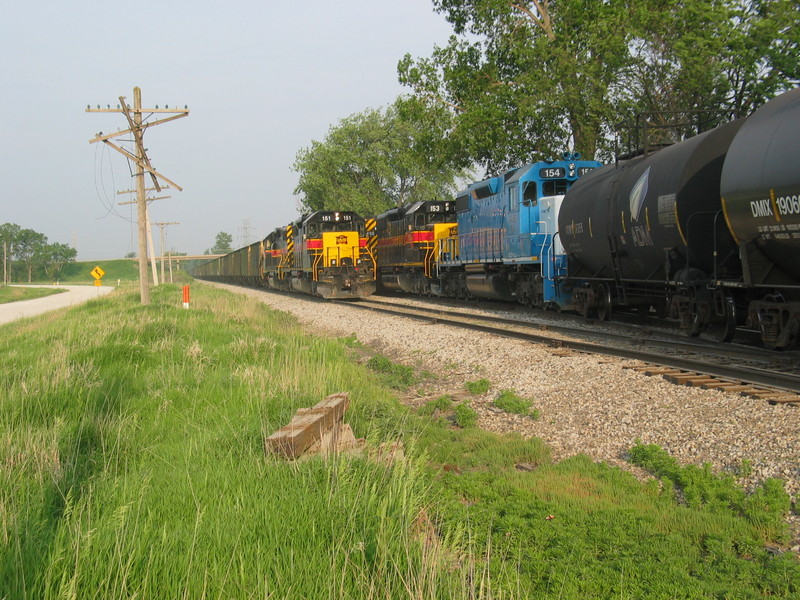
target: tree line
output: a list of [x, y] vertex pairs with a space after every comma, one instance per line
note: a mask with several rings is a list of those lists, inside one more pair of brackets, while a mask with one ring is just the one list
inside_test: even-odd
[[42, 275], [48, 279], [57, 280], [64, 265], [75, 261], [77, 254], [77, 250], [64, 243], [48, 243], [48, 236], [30, 229], [25, 229], [16, 224], [5, 223], [0, 226], [0, 255], [3, 259], [5, 278], [4, 284], [13, 281], [24, 281], [31, 282], [35, 273], [39, 279]]
[[800, 83], [800, 14], [795, 0], [432, 0], [433, 10], [445, 16], [454, 31], [445, 47], [434, 47], [431, 57], [404, 56], [398, 63], [398, 80], [411, 91], [385, 109], [368, 109], [345, 118], [330, 128], [326, 138], [298, 151], [293, 168], [300, 175], [296, 190], [304, 210], [354, 210], [367, 216], [419, 200], [451, 198], [457, 185], [475, 172], [489, 177], [521, 164], [560, 156], [564, 151], [579, 152], [584, 158], [611, 159], [618, 144], [637, 144], [635, 122], [652, 130], [679, 123], [674, 135], [689, 137], [733, 118], [746, 117], [766, 101]]

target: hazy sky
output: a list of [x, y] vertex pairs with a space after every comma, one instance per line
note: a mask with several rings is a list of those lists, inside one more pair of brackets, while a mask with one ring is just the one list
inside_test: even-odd
[[[238, 248], [248, 227], [254, 240], [295, 218], [297, 174], [291, 168], [298, 150], [324, 138], [330, 126], [353, 113], [390, 104], [404, 89], [397, 83], [396, 62], [406, 53], [429, 57], [435, 44], [443, 45], [452, 31], [442, 16], [433, 12], [431, 0], [178, 1], [94, 2], [83, 0], [5, 2], [0, 23], [1, 130], [0, 161], [3, 177], [0, 223], [9, 222], [44, 233], [52, 242], [74, 243], [80, 260], [116, 259], [137, 248], [134, 207], [116, 204], [127, 199], [115, 192], [135, 187], [125, 158], [102, 143], [87, 143], [100, 131], [108, 133], [128, 127], [120, 113], [85, 113], [86, 105], [116, 106], [121, 95], [133, 104], [133, 87], [141, 87], [143, 107], [189, 105], [190, 116], [149, 129], [144, 138], [153, 167], [185, 189], [164, 191], [173, 198], [151, 203], [151, 221], [180, 221], [167, 229], [168, 248], [193, 254], [212, 246], [218, 231], [230, 232]], [[159, 253], [159, 229], [154, 228], [155, 244]]]

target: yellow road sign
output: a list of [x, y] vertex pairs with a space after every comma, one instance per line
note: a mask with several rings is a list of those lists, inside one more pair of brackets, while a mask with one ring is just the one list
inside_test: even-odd
[[101, 279], [105, 274], [105, 272], [100, 266], [96, 266], [91, 272], [91, 275], [97, 280]]

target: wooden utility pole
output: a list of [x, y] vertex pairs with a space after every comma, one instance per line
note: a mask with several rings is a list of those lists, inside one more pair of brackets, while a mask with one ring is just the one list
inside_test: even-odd
[[[178, 222], [154, 222], [155, 225], [159, 226], [160, 230], [161, 270], [161, 280], [163, 284], [165, 282], [164, 263], [165, 234], [165, 228], [170, 225], [174, 225], [181, 224]], [[172, 268], [170, 259], [170, 276]]]
[[[182, 188], [152, 167], [143, 142], [144, 131], [149, 127], [187, 116], [190, 109], [166, 108], [143, 109], [141, 102], [141, 89], [135, 86], [134, 91], [134, 104], [133, 109], [126, 103], [124, 95], [119, 97], [120, 103], [115, 110], [109, 106], [104, 110], [98, 105], [96, 109], [87, 106], [86, 112], [115, 112], [124, 114], [128, 122], [129, 129], [105, 135], [100, 132], [89, 143], [102, 141], [134, 162], [136, 169], [136, 181], [138, 236], [139, 270], [141, 304], [146, 305], [150, 303], [150, 292], [147, 271], [147, 232], [149, 225], [147, 215], [147, 201], [145, 194], [144, 173], [149, 172], [156, 191], [161, 191], [160, 179], [181, 191]], [[109, 140], [127, 134], [133, 134], [135, 146], [135, 154], [113, 143]], [[143, 113], [153, 114], [158, 113], [167, 113], [175, 115], [144, 124]], [[154, 280], [158, 281], [154, 266]]]

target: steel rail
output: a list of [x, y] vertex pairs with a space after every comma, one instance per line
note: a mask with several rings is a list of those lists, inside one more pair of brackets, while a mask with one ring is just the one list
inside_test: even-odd
[[[571, 336], [600, 337], [608, 339], [618, 339], [621, 343], [667, 347], [677, 351], [718, 356], [722, 358], [737, 358], [749, 361], [771, 362], [773, 366], [800, 370], [800, 358], [792, 355], [784, 355], [773, 350], [727, 343], [725, 344], [673, 335], [666, 332], [658, 332], [647, 326], [622, 323], [596, 323], [604, 326], [627, 330], [626, 333], [603, 331], [594, 331], [585, 327], [536, 322], [496, 316], [473, 314], [461, 314], [439, 308], [432, 308], [406, 305], [401, 303], [385, 302], [372, 298], [360, 300], [363, 303], [406, 308], [435, 315], [453, 316], [509, 325], [547, 330]], [[649, 333], [655, 337], [642, 337], [642, 333]]]
[[[431, 317], [431, 309], [412, 307], [402, 310], [371, 305], [363, 302], [346, 304], [351, 307], [424, 321], [459, 327], [505, 337], [544, 344], [551, 347], [564, 348], [586, 353], [606, 355], [629, 359], [639, 360], [658, 365], [764, 387], [800, 394], [800, 374], [785, 373], [743, 366], [720, 364], [694, 358], [675, 356], [584, 341], [551, 337], [546, 335], [471, 322], [470, 319], [479, 320], [490, 318], [470, 315], [453, 317], [452, 313], [448, 313], [448, 318], [443, 318], [439, 313]], [[581, 330], [579, 335], [600, 338], [614, 338], [618, 340], [624, 335]], [[672, 345], [678, 343], [667, 340], [646, 340], [642, 338], [631, 339], [627, 338], [625, 343], [640, 344], [650, 341], [655, 345]], [[502, 324], [521, 328], [540, 327], [540, 325], [505, 319]], [[546, 329], [553, 330], [561, 327], [546, 325]], [[491, 318], [493, 323], [501, 320]], [[409, 311], [420, 311], [415, 314]], [[335, 303], [344, 304], [340, 300]], [[448, 311], [435, 311], [440, 313]]]

